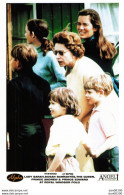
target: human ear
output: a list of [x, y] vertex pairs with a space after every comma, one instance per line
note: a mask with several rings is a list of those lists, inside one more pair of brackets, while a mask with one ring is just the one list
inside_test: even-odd
[[104, 90], [101, 90], [99, 91], [100, 95], [104, 95]]
[[35, 38], [35, 35], [33, 31], [32, 32], [32, 38]]
[[67, 108], [65, 107], [63, 107], [63, 111], [66, 115], [67, 112]]
[[95, 33], [98, 29], [97, 28], [93, 28], [93, 30]]
[[22, 68], [22, 66], [20, 62], [18, 61], [20, 60], [16, 60], [16, 64], [17, 70], [23, 69]]

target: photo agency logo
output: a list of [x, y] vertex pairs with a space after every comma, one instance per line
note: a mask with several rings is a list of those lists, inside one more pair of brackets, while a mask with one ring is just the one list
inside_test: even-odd
[[118, 181], [118, 176], [119, 178], [118, 174], [100, 174], [100, 176], [98, 180], [99, 181]]
[[12, 182], [18, 182], [22, 180], [23, 180], [23, 176], [19, 174], [11, 174], [7, 176], [7, 179]]

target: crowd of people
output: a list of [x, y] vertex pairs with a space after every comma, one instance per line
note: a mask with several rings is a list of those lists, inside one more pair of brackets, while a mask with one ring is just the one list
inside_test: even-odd
[[[52, 41], [48, 40], [49, 30], [47, 22], [41, 19], [32, 19], [28, 20], [25, 29], [25, 36], [28, 43], [21, 43], [14, 46], [11, 52], [11, 66], [13, 71], [17, 73], [17, 77], [8, 82], [7, 87], [7, 171], [31, 171], [64, 172], [78, 172], [111, 171], [115, 172], [119, 171], [119, 158], [118, 135], [118, 94], [114, 87], [115, 87], [113, 68], [113, 59], [117, 52], [114, 44], [109, 42], [103, 34], [103, 30], [101, 20], [98, 13], [92, 9], [84, 9], [79, 11], [76, 24], [78, 33], [70, 32], [66, 29], [55, 34]], [[53, 119], [53, 123], [51, 127], [48, 142], [46, 140], [46, 136], [42, 119], [46, 115], [50, 115]]]

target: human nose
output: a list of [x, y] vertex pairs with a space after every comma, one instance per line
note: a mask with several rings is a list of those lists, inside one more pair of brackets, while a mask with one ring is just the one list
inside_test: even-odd
[[50, 104], [49, 107], [50, 110], [52, 108], [52, 104]]
[[85, 92], [85, 96], [88, 97], [88, 92]]
[[60, 59], [61, 54], [60, 56], [59, 52], [57, 52], [56, 55], [57, 60], [59, 57]]
[[82, 29], [84, 29], [84, 25], [82, 24], [80, 24], [79, 28]]

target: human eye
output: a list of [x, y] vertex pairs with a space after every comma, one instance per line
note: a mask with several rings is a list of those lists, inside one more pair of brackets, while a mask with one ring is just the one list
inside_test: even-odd
[[91, 94], [93, 92], [89, 90], [88, 91], [87, 89], [86, 94]]
[[54, 105], [56, 103], [53, 101], [49, 101], [51, 105]]
[[64, 55], [64, 51], [58, 50], [60, 51], [55, 50], [54, 53], [56, 56], [59, 52], [59, 55], [63, 56]]
[[81, 23], [80, 22], [76, 22], [76, 25], [81, 26]]
[[84, 26], [88, 26], [88, 23], [83, 23]]
[[54, 51], [54, 53], [56, 56], [58, 52], [56, 51]]

